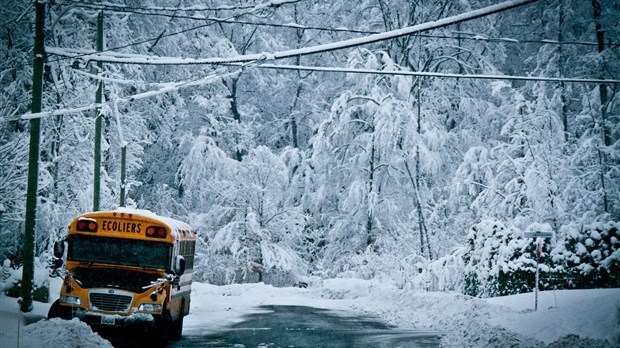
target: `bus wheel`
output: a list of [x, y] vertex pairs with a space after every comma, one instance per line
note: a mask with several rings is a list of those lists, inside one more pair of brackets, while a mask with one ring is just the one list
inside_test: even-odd
[[47, 317], [48, 320], [54, 318], [59, 317], [59, 300], [57, 300], [53, 302], [53, 303], [50, 307]]
[[71, 309], [59, 305], [59, 300], [56, 300], [50, 307], [47, 318], [49, 319], [56, 318], [67, 319], [71, 319]]
[[183, 318], [182, 314], [177, 320], [171, 322], [170, 329], [170, 338], [173, 340], [180, 340], [182, 336]]
[[181, 339], [182, 334], [183, 318], [182, 314], [177, 320], [172, 320], [171, 314], [168, 310], [164, 310], [164, 312], [160, 320], [160, 328], [161, 328], [160, 332], [164, 334], [164, 338], [167, 340], [177, 340]]

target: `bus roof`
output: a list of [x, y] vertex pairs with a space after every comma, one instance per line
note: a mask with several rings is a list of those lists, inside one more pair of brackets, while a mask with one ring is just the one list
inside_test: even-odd
[[148, 210], [142, 209], [137, 209], [122, 207], [120, 207], [115, 210], [111, 211], [102, 211], [86, 213], [80, 216], [84, 217], [93, 214], [122, 213], [128, 214], [132, 214], [135, 216], [139, 216], [152, 219], [157, 220], [161, 222], [166, 225], [170, 228], [172, 237], [175, 239], [181, 238], [181, 235], [185, 235], [183, 232], [189, 233], [195, 236], [196, 232], [191, 226], [186, 223], [172, 218], [160, 216], [155, 213]]

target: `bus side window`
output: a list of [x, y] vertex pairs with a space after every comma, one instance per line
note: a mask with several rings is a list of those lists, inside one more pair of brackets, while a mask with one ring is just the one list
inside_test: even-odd
[[190, 251], [191, 261], [192, 269], [193, 267], [195, 255], [195, 246], [196, 242], [197, 241], [193, 240], [189, 243], [190, 247]]
[[178, 254], [184, 257], [184, 258], [186, 262], [186, 269], [193, 269], [194, 259], [195, 245], [195, 241], [193, 240], [185, 240], [183, 241], [179, 241], [178, 248]]

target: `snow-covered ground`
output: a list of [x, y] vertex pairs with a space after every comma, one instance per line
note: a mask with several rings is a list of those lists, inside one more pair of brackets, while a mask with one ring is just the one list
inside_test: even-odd
[[[243, 315], [258, 311], [260, 305], [303, 305], [351, 312], [379, 318], [405, 329], [436, 330], [444, 334], [441, 344], [446, 347], [612, 347], [619, 346], [618, 337], [620, 333], [620, 289], [548, 291], [540, 293], [538, 311], [534, 311], [534, 294], [525, 294], [487, 299], [479, 299], [456, 293], [435, 293], [402, 290], [383, 283], [353, 279], [332, 279], [312, 284], [308, 289], [292, 288], [277, 288], [262, 284], [249, 284], [222, 286], [193, 283], [191, 313], [185, 320], [184, 334], [215, 332], [242, 320]], [[27, 326], [23, 324], [44, 317], [50, 304], [36, 303], [32, 313], [27, 314], [28, 318], [19, 313], [16, 299], [0, 296], [0, 347], [17, 347], [17, 318], [21, 320], [19, 347], [59, 346], [67, 347], [90, 346], [109, 347], [109, 343], [92, 332], [89, 327], [77, 321], [43, 320]]]

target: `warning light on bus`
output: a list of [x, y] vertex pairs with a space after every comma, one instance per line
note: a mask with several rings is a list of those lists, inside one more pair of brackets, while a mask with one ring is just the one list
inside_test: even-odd
[[98, 227], [96, 222], [91, 220], [79, 220], [77, 223], [77, 231], [84, 232], [96, 232]]
[[149, 237], [162, 238], [166, 238], [167, 234], [165, 228], [157, 226], [149, 226], [146, 230], [146, 235]]

